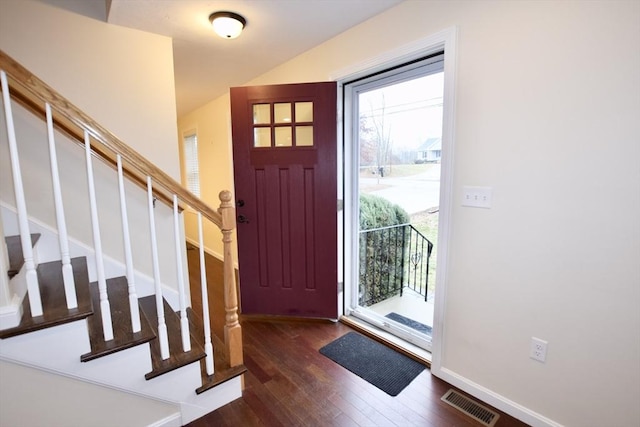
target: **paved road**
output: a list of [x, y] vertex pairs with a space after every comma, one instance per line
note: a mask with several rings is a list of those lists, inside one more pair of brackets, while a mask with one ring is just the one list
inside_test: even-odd
[[439, 167], [435, 170], [405, 177], [393, 178], [360, 178], [360, 184], [365, 186], [367, 185], [385, 187], [368, 193], [373, 194], [384, 198], [403, 207], [410, 215], [419, 212], [435, 207], [439, 206], [439, 194], [440, 190], [439, 171]]

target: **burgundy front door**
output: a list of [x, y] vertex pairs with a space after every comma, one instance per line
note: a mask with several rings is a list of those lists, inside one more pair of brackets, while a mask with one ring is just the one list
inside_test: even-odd
[[231, 103], [233, 150], [241, 299], [241, 313], [324, 318], [337, 319], [337, 179], [336, 156], [337, 86], [335, 82], [231, 88]]

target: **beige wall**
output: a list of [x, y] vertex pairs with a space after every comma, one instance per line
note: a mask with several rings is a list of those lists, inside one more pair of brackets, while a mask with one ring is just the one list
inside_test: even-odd
[[[181, 137], [180, 144], [182, 159], [182, 136], [195, 130], [198, 140], [199, 169], [201, 178], [201, 198], [213, 208], [217, 208], [220, 204], [219, 193], [224, 190], [233, 190], [232, 181], [233, 177], [231, 157], [229, 96], [228, 94], [178, 119], [178, 126]], [[204, 230], [205, 246], [209, 252], [222, 259], [222, 233], [208, 221], [205, 221], [203, 226]], [[198, 242], [197, 219], [196, 214], [192, 211], [187, 210], [184, 215], [185, 219], [185, 231], [188, 238], [194, 242]]]
[[108, 24], [31, 0], [2, 0], [0, 4], [0, 48], [15, 59], [120, 138], [177, 180], [180, 176], [176, 140], [176, 116], [172, 42], [170, 38]]
[[[408, 1], [354, 28], [259, 77], [247, 84], [265, 84], [327, 80], [342, 70], [452, 26], [458, 27], [452, 229], [441, 367], [470, 386], [493, 395], [542, 424], [544, 420], [570, 426], [640, 424], [640, 265], [640, 77], [640, 3], [631, 1]], [[231, 188], [229, 170], [228, 95], [215, 100], [179, 121], [180, 129], [204, 124], [215, 134], [200, 152], [204, 187]], [[461, 189], [465, 185], [493, 186], [493, 207], [489, 210], [460, 207]], [[549, 341], [547, 364], [536, 363], [527, 356], [532, 335]]]

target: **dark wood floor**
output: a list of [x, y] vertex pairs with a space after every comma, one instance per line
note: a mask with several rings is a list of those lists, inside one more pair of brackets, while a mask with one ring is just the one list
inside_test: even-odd
[[[441, 396], [452, 386], [431, 375], [429, 370], [424, 371], [396, 397], [390, 396], [319, 353], [321, 347], [352, 329], [341, 323], [322, 322], [270, 321], [243, 318], [244, 356], [247, 369], [243, 397], [189, 424], [190, 427], [213, 426], [446, 426], [478, 426], [482, 425], [440, 401]], [[501, 412], [496, 427], [526, 426], [527, 425]]]

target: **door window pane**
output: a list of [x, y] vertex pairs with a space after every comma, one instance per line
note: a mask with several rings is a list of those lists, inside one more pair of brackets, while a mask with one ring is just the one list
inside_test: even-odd
[[288, 126], [284, 127], [279, 127], [275, 128], [275, 142], [276, 147], [292, 146], [292, 132], [291, 127]]
[[271, 147], [271, 129], [267, 127], [265, 128], [254, 128], [254, 147]]
[[274, 123], [291, 123], [291, 114], [292, 116], [291, 107], [291, 103], [275, 103], [274, 106]]
[[303, 122], [313, 122], [313, 102], [295, 102], [296, 123]]
[[313, 126], [296, 126], [296, 146], [313, 146]]
[[267, 124], [271, 123], [270, 104], [253, 104], [253, 124]]

